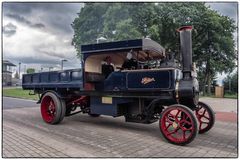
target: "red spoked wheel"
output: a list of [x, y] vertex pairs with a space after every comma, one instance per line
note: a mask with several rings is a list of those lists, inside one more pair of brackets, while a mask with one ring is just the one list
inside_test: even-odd
[[41, 106], [41, 113], [43, 120], [47, 123], [52, 124], [56, 124], [62, 121], [65, 115], [66, 109], [66, 107], [64, 101], [59, 99], [54, 93], [48, 92], [42, 97]]
[[160, 130], [165, 139], [171, 143], [181, 145], [185, 145], [191, 142], [196, 136], [198, 132], [198, 127], [197, 120], [194, 114], [190, 109], [185, 106], [177, 104], [175, 105], [170, 106], [163, 111], [160, 118], [159, 123]]
[[199, 133], [201, 134], [206, 132], [210, 130], [213, 126], [215, 122], [215, 116], [214, 112], [211, 107], [206, 104], [202, 102], [199, 102], [195, 111], [195, 113], [199, 123]]

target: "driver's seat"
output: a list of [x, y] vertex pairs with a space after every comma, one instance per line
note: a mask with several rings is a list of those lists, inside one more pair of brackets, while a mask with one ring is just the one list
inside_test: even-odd
[[102, 66], [102, 73], [105, 77], [106, 79], [113, 71], [114, 73], [114, 67], [112, 65], [104, 64]]

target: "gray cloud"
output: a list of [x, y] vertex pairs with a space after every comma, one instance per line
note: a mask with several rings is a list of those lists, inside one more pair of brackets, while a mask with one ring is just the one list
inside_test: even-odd
[[[73, 29], [71, 28], [71, 24], [77, 15], [83, 5], [82, 3], [39, 3], [3, 2], [3, 21], [4, 25], [9, 23], [13, 23], [17, 27], [17, 31], [21, 29], [21, 31], [15, 38], [14, 34], [14, 30], [12, 30], [12, 38], [7, 38], [7, 36], [4, 32], [4, 39], [3, 58], [8, 59], [13, 62], [25, 64], [34, 66], [38, 69], [41, 65], [48, 66], [46, 65], [56, 66], [60, 65], [60, 60], [64, 58], [69, 60], [66, 64], [66, 68], [69, 67], [75, 68], [80, 66], [79, 61], [76, 57], [76, 52], [74, 48], [70, 43], [73, 35]], [[25, 26], [30, 27], [28, 30]], [[41, 28], [41, 30], [35, 30]]]
[[61, 59], [65, 58], [65, 56], [60, 54], [57, 52], [53, 51], [49, 51], [41, 49], [36, 49], [37, 52], [50, 56], [56, 58], [63, 58]]
[[16, 32], [17, 28], [18, 27], [11, 23], [6, 24], [8, 25], [3, 26], [3, 34], [8, 37], [13, 36]]
[[238, 3], [236, 2], [216, 2], [218, 3], [214, 2], [216, 3], [205, 3], [208, 5], [213, 9], [217, 11], [223, 15], [228, 16], [234, 20], [235, 20], [236, 24], [237, 23], [238, 17]]
[[12, 14], [8, 13], [10, 14], [6, 14], [6, 16], [15, 20], [21, 23], [28, 25], [29, 27], [36, 28], [43, 28], [46, 26], [44, 24], [40, 23], [34, 23], [21, 16], [17, 14]]
[[40, 23], [37, 23], [30, 25], [34, 28], [44, 28], [46, 26], [44, 24]]
[[80, 8], [78, 7], [82, 6], [82, 3], [63, 3], [49, 2], [45, 3], [39, 2], [41, 3], [31, 2], [11, 2], [4, 2], [3, 5], [5, 11], [8, 12], [8, 11], [13, 12], [13, 11], [18, 13], [28, 15], [26, 14], [31, 14], [33, 10], [39, 10], [43, 11], [56, 12], [63, 11], [69, 13], [67, 12], [72, 12], [76, 9], [80, 11]]
[[10, 13], [8, 12], [12, 13], [11, 12], [23, 14], [30, 14], [32, 10], [30, 6], [29, 8], [26, 4], [25, 6], [24, 3], [18, 3], [4, 2], [3, 5], [3, 13]]
[[76, 16], [79, 11], [80, 13], [80, 8], [84, 5], [81, 3], [9, 3], [5, 2], [4, 4], [3, 2], [3, 11], [4, 15], [13, 14], [17, 15], [21, 15], [20, 17], [16, 17], [14, 18], [29, 17], [38, 16], [39, 20], [40, 18], [44, 24], [48, 25], [47, 28], [55, 30], [58, 35], [60, 31], [63, 34], [72, 34], [73, 32], [72, 27], [71, 29], [71, 24]]
[[18, 62], [20, 62], [24, 64], [58, 64], [59, 62], [53, 59], [47, 58], [49, 59], [43, 58], [38, 58], [36, 61], [36, 57], [29, 56], [25, 57], [24, 55], [24, 57], [20, 55], [18, 56], [12, 56], [4, 55], [3, 59], [4, 57], [4, 59], [8, 59], [14, 63], [14, 64], [18, 64]]

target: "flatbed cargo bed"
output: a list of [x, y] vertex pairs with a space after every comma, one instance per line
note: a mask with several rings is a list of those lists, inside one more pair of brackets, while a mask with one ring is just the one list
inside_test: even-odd
[[35, 90], [37, 89], [41, 89], [48, 88], [46, 89], [57, 88], [62, 88], [69, 89], [80, 90], [83, 88], [83, 84], [82, 69], [72, 69], [70, 70], [54, 71], [37, 73], [27, 74], [26, 73], [23, 77], [22, 84], [22, 88], [25, 89], [31, 89]]

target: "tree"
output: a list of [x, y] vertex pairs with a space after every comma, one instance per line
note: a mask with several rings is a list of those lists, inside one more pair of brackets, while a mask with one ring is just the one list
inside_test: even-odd
[[35, 73], [35, 69], [33, 68], [28, 68], [26, 72], [28, 73], [26, 74]]
[[225, 91], [231, 93], [229, 94], [234, 93], [238, 93], [238, 75], [237, 70], [235, 73], [231, 74], [230, 74], [224, 79], [223, 83], [224, 85], [224, 89]]
[[104, 15], [108, 8], [111, 4], [112, 3], [85, 3], [83, 9], [82, 7], [79, 14], [78, 12], [78, 18], [75, 18], [74, 23], [73, 21], [72, 26], [74, 30], [74, 34], [72, 42], [76, 49], [79, 54], [77, 55], [80, 56], [80, 45], [88, 43], [96, 43], [96, 39], [101, 36], [102, 33], [103, 35], [103, 31], [104, 25], [103, 27]]
[[206, 86], [207, 84], [207, 91], [204, 86], [204, 92], [210, 93], [210, 84], [217, 72], [230, 72], [234, 69], [235, 65], [234, 60], [236, 60], [236, 54], [234, 50], [234, 46], [233, 33], [235, 29], [234, 22], [230, 19], [228, 17], [219, 15], [217, 12], [211, 10], [207, 10], [205, 14], [204, 22], [199, 25], [201, 33], [199, 33], [195, 39], [196, 45], [199, 40], [199, 46], [195, 46], [195, 53], [198, 53], [195, 58], [197, 59], [198, 65], [200, 71], [204, 76], [201, 82]]
[[193, 61], [195, 61], [198, 69], [199, 79], [200, 84], [204, 93], [206, 92], [210, 95], [212, 81], [217, 72], [231, 72], [234, 68], [236, 57], [236, 53], [234, 50], [234, 46], [233, 33], [235, 29], [234, 21], [228, 17], [221, 15], [217, 12], [212, 10], [202, 2], [166, 3], [138, 3], [86, 3], [72, 24], [74, 31], [73, 43], [80, 56], [80, 45], [88, 43], [94, 43], [98, 37], [103, 36], [109, 40], [107, 41], [140, 38], [148, 36], [159, 43], [168, 50], [177, 53], [176, 55], [180, 60], [179, 47], [179, 35], [176, 31], [176, 29], [183, 25], [191, 25], [194, 27], [193, 32]]

